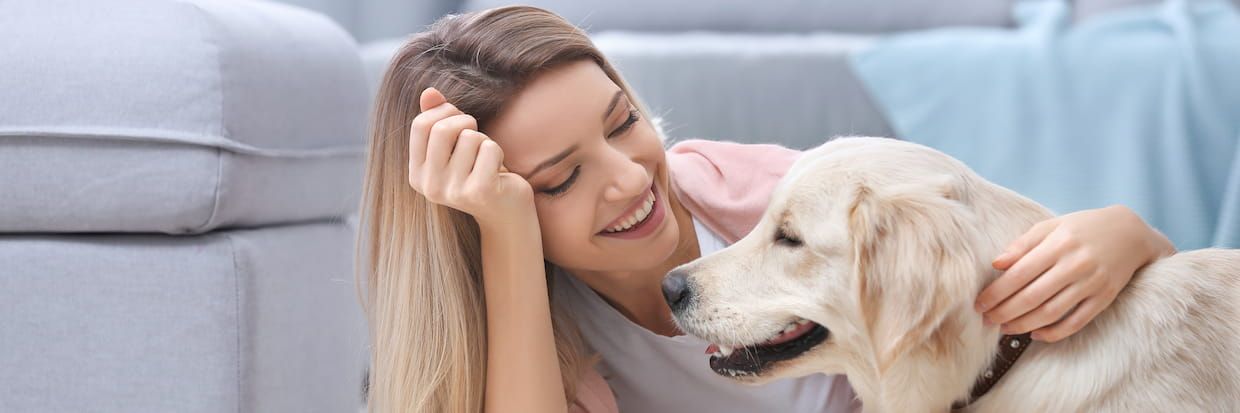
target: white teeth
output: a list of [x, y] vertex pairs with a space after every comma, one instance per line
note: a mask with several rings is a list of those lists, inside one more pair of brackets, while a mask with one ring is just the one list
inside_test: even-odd
[[768, 341], [776, 338], [782, 335], [790, 333], [810, 322], [809, 320], [803, 319], [798, 319], [798, 320], [791, 322], [784, 327], [780, 332], [771, 337]]
[[727, 357], [731, 354], [733, 353], [734, 349], [730, 347], [721, 345], [720, 347], [719, 345], [719, 354], [723, 357]]
[[729, 369], [722, 369], [721, 372], [722, 373], [732, 377], [745, 376], [754, 376], [758, 373], [748, 371], [744, 371]]
[[642, 207], [635, 211], [633, 215], [622, 221], [621, 224], [607, 229], [606, 232], [621, 232], [629, 229], [637, 223], [646, 219], [651, 211], [655, 199], [653, 192], [650, 192], [645, 201]]

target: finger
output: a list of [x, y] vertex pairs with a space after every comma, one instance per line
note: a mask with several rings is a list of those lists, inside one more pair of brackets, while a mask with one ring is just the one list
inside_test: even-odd
[[[480, 142], [478, 153], [471, 173], [468, 179], [483, 182], [494, 180], [501, 171], [502, 166], [503, 154], [502, 150], [497, 143], [490, 139], [486, 139]], [[502, 172], [506, 172], [505, 168]]]
[[994, 323], [1001, 324], [1007, 323], [1036, 309], [1055, 295], [1069, 286], [1077, 283], [1095, 272], [1096, 268], [1089, 265], [1087, 261], [1067, 259], [1060, 259], [1051, 268], [1035, 278], [1028, 284], [1000, 304], [985, 313], [986, 319]]
[[1026, 254], [1043, 241], [1050, 232], [1057, 227], [1058, 221], [1054, 219], [1048, 219], [1040, 222], [1031, 227], [1031, 228], [1008, 245], [1001, 254], [992, 261], [992, 265], [995, 269], [1006, 270]]
[[430, 170], [441, 170], [447, 167], [447, 163], [458, 138], [463, 130], [470, 129], [477, 130], [477, 122], [471, 115], [459, 114], [441, 120], [435, 123], [431, 128], [427, 149], [426, 161], [424, 167]]
[[419, 99], [420, 105], [419, 110], [422, 112], [447, 102], [446, 97], [438, 90], [432, 87], [428, 87], [422, 91]]
[[431, 130], [436, 123], [451, 116], [464, 114], [459, 109], [449, 103], [443, 103], [420, 113], [411, 121], [410, 130], [409, 155], [411, 170], [418, 168], [426, 162], [427, 147], [429, 142]]
[[1071, 284], [1062, 289], [1033, 309], [1010, 321], [995, 321], [1003, 324], [1002, 333], [1007, 334], [1021, 334], [1051, 325], [1060, 320], [1088, 296], [1092, 290], [1089, 283], [1083, 281]]
[[1057, 259], [1057, 254], [1051, 244], [1043, 243], [1026, 254], [1006, 271], [989, 284], [979, 295], [974, 307], [980, 312], [985, 313], [1007, 299], [1013, 294], [1022, 289], [1037, 277], [1049, 269]]
[[469, 175], [474, 166], [478, 153], [480, 145], [485, 139], [482, 134], [474, 130], [466, 129], [461, 132], [457, 140], [451, 156], [448, 162], [448, 170], [456, 183], [463, 183]]
[[1036, 330], [1032, 334], [1033, 339], [1045, 342], [1057, 342], [1079, 331], [1105, 309], [1110, 301], [1098, 296], [1092, 296], [1083, 301], [1063, 319], [1050, 326]]

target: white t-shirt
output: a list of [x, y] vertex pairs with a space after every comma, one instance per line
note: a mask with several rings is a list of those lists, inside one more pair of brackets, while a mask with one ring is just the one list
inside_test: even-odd
[[[631, 322], [586, 285], [558, 268], [554, 278], [557, 299], [566, 300], [567, 308], [573, 309], [577, 323], [590, 346], [603, 357], [597, 368], [614, 393], [621, 413], [681, 413], [704, 412], [717, 413], [786, 412], [841, 413], [853, 411], [854, 406], [851, 392], [844, 378], [819, 374], [800, 378], [780, 380], [763, 386], [743, 385], [718, 375], [710, 369], [705, 351], [709, 343], [689, 335], [670, 337], [661, 336]], [[694, 219], [702, 257], [726, 247], [725, 242]]]

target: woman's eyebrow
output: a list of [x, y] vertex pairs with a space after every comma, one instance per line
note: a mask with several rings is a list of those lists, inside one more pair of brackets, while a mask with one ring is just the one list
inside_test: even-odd
[[523, 175], [527, 180], [542, 170], [553, 166], [569, 156], [578, 149], [579, 144], [574, 144], [565, 150], [557, 154], [536, 166], [529, 174]]
[[[557, 154], [536, 166], [530, 173], [524, 175], [524, 178], [529, 179], [542, 170], [553, 166], [569, 156], [578, 149], [578, 145], [576, 144]], [[605, 112], [604, 112], [601, 119], [605, 122], [609, 116], [615, 109], [623, 95], [623, 91], [618, 90], [612, 97]]]
[[614, 110], [624, 92], [618, 90], [613, 96], [610, 101], [610, 102], [602, 116], [602, 120], [605, 122], [609, 116]]

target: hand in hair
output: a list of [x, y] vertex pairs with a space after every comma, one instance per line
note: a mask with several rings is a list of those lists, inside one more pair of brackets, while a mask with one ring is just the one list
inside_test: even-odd
[[533, 213], [533, 192], [531, 186], [525, 179], [503, 167], [503, 152], [498, 144], [479, 131], [476, 119], [451, 105], [442, 93], [433, 88], [426, 88], [420, 96], [420, 112], [411, 123], [409, 150], [409, 182], [412, 188], [434, 203], [451, 207], [470, 214], [483, 226], [510, 221], [513, 216], [525, 217]]

